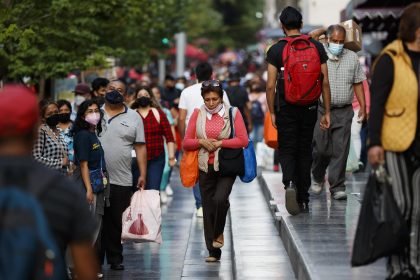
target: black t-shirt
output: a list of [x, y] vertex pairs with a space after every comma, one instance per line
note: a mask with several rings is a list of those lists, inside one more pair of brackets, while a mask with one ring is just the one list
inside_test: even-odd
[[[394, 64], [392, 58], [386, 54], [380, 57], [377, 62], [373, 74], [370, 88], [371, 96], [371, 105], [369, 123], [369, 146], [381, 145], [381, 139], [380, 141], [382, 125], [386, 102], [392, 89], [394, 78]], [[420, 52], [409, 51], [404, 45], [406, 52], [410, 58], [412, 63], [413, 69], [417, 77], [419, 78]], [[420, 158], [420, 133], [419, 124], [417, 126], [416, 138], [410, 150], [414, 152]], [[417, 113], [420, 118], [420, 99], [419, 97], [418, 113]]]
[[243, 87], [239, 85], [235, 86], [230, 86], [226, 88], [226, 93], [230, 102], [231, 106], [234, 106], [238, 108], [244, 118], [245, 122], [247, 122], [247, 120], [245, 117], [245, 108], [248, 101], [249, 103], [249, 98], [247, 90]]
[[93, 170], [101, 168], [101, 159], [102, 161], [102, 168], [105, 172], [106, 168], [104, 157], [104, 152], [101, 144], [97, 136], [92, 132], [88, 130], [80, 130], [74, 137], [74, 143], [75, 161], [76, 165], [80, 166], [80, 161], [87, 161], [89, 170]]
[[161, 99], [164, 101], [166, 101], [169, 103], [169, 107], [168, 109], [174, 108], [178, 108], [179, 103], [175, 103], [175, 99], [176, 99], [180, 98], [181, 92], [180, 90], [174, 87], [175, 88], [163, 88], [162, 93]]
[[64, 258], [67, 245], [73, 243], [92, 242], [94, 232], [96, 227], [96, 223], [88, 207], [85, 196], [80, 187], [58, 172], [48, 168], [36, 162], [29, 157], [0, 157], [0, 187], [13, 186], [20, 187], [23, 189], [30, 189], [34, 187], [34, 184], [46, 184], [38, 198], [47, 220], [51, 231], [60, 250], [63, 258]]
[[[278, 72], [276, 92], [277, 100], [276, 106], [283, 106], [287, 104], [285, 100], [284, 91], [284, 81], [281, 76], [281, 67], [284, 66], [282, 58], [284, 48], [288, 42], [284, 41], [279, 41], [271, 46], [267, 53], [266, 61], [277, 68]], [[314, 43], [317, 49], [320, 56], [321, 65], [322, 64], [326, 63], [328, 59], [326, 52], [323, 45], [319, 42], [313, 39], [310, 39], [311, 42]], [[311, 106], [313, 105], [308, 105]]]

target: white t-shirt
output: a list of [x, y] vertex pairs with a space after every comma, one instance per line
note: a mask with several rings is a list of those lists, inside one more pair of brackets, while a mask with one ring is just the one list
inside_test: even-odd
[[[181, 94], [179, 104], [179, 109], [183, 109], [187, 111], [186, 120], [185, 126], [186, 125], [187, 126], [190, 118], [192, 114], [196, 108], [200, 108], [204, 103], [204, 101], [201, 95], [201, 89], [202, 83], [198, 83], [184, 89]], [[226, 102], [229, 106], [230, 104], [229, 100], [225, 91], [223, 92], [223, 96], [224, 102]]]

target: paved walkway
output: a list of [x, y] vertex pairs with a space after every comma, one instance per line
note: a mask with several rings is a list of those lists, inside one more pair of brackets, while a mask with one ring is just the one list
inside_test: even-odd
[[176, 279], [212, 280], [221, 279], [225, 280], [236, 279], [295, 279], [286, 251], [275, 228], [273, 219], [265, 201], [257, 180], [249, 184], [243, 184], [237, 179], [231, 197], [231, 212], [228, 216], [225, 232], [225, 245], [222, 249], [222, 257], [219, 263], [205, 263], [204, 259], [207, 255], [204, 240], [202, 218], [195, 218], [194, 200], [192, 191], [181, 187], [178, 172], [174, 172], [171, 183], [174, 190], [174, 196], [167, 205], [162, 208], [162, 223], [163, 243], [159, 245], [151, 243], [137, 244], [130, 243], [124, 244], [124, 271], [111, 271], [106, 264], [103, 268], [105, 279]]

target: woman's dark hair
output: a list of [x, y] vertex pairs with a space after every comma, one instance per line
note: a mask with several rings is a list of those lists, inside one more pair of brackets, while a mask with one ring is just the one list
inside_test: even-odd
[[140, 106], [138, 102], [137, 101], [137, 96], [140, 91], [143, 90], [147, 91], [150, 96], [151, 102], [150, 106], [155, 108], [160, 109], [161, 107], [159, 103], [157, 101], [153, 93], [152, 88], [148, 86], [141, 85], [137, 87], [136, 88], [135, 93], [136, 97], [136, 101], [132, 104], [131, 109], [135, 110], [139, 108]]
[[208, 80], [210, 81], [204, 81], [201, 88], [201, 94], [204, 99], [204, 97], [205, 95], [210, 92], [216, 92], [219, 96], [219, 97], [223, 99], [223, 89], [222, 85], [219, 81], [211, 80], [213, 81]]
[[49, 105], [54, 105], [58, 107], [56, 108], [59, 108], [56, 102], [55, 102], [51, 99], [42, 99], [39, 103], [39, 109], [41, 118], [44, 118], [44, 116]]
[[402, 41], [411, 43], [415, 41], [416, 39], [415, 34], [417, 29], [420, 28], [420, 3], [412, 3], [404, 9], [399, 25], [399, 29], [398, 36]]
[[57, 101], [57, 105], [59, 109], [64, 106], [67, 106], [70, 110], [71, 113], [72, 111], [72, 107], [70, 102], [66, 100], [62, 99]]
[[[100, 107], [99, 103], [95, 100], [91, 99], [92, 100], [87, 100], [85, 101], [79, 106], [77, 114], [76, 119], [71, 130], [71, 135], [74, 136], [79, 132], [83, 130], [86, 130], [90, 128], [91, 124], [85, 121], [84, 116], [89, 107], [93, 105], [97, 105], [99, 109]], [[100, 120], [97, 125], [96, 127], [98, 134], [98, 135], [102, 132], [102, 128], [101, 123], [103, 117], [103, 113], [100, 109], [99, 114], [100, 112]]]
[[279, 19], [285, 29], [290, 30], [296, 29], [300, 29], [302, 26], [302, 15], [296, 8], [289, 6], [282, 10], [280, 17], [279, 15]]

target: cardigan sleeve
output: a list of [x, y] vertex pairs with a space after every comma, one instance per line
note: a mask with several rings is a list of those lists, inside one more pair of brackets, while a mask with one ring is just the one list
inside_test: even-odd
[[235, 119], [234, 123], [235, 135], [232, 139], [223, 139], [222, 142], [222, 147], [227, 148], [242, 148], [247, 147], [248, 143], [248, 136], [244, 121], [242, 116], [239, 110], [236, 111]]
[[183, 142], [183, 148], [186, 150], [196, 150], [200, 148], [199, 141], [196, 137], [196, 126], [198, 115], [199, 110], [196, 109], [190, 118], [185, 135]]

